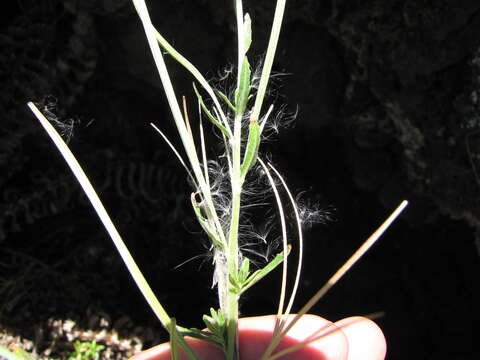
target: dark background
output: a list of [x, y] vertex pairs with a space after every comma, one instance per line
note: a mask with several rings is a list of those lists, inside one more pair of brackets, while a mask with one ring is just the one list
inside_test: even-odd
[[[480, 4], [477, 0], [363, 0], [289, 0], [274, 69], [277, 73], [269, 102], [298, 114], [295, 125], [280, 131], [277, 141], [262, 145], [297, 193], [302, 192], [329, 215], [323, 223], [306, 232], [306, 257], [297, 308], [308, 299], [402, 199], [410, 199], [410, 206], [387, 234], [311, 312], [336, 320], [350, 315], [386, 312], [378, 321], [387, 336], [390, 359], [478, 359], [480, 211]], [[139, 23], [128, 0], [26, 0], [11, 1], [12, 9], [1, 9], [0, 66], [0, 322], [28, 334], [34, 324], [40, 324], [50, 317], [72, 317], [81, 321], [87, 309], [100, 309], [115, 319], [127, 313], [135, 324], [160, 328], [132, 281], [96, 217], [55, 149], [25, 105], [30, 99], [44, 106], [57, 99], [56, 113], [72, 149], [97, 188], [119, 230], [169, 313], [183, 325], [201, 327], [201, 315], [217, 305], [215, 290], [211, 290], [211, 261], [207, 256], [206, 242], [193, 219], [189, 203], [190, 190], [183, 169], [148, 123], [153, 121], [177, 142], [173, 123]], [[236, 58], [235, 25], [231, 3], [218, 0], [181, 1], [151, 1], [152, 19], [167, 39], [211, 79], [218, 79]], [[248, 292], [242, 305], [243, 316], [276, 312], [279, 277], [276, 273]], [[253, 21], [252, 63], [264, 53], [275, 1], [244, 1]], [[190, 76], [169, 58], [168, 63], [178, 93], [194, 103]], [[175, 266], [198, 254], [202, 256], [174, 270]]]

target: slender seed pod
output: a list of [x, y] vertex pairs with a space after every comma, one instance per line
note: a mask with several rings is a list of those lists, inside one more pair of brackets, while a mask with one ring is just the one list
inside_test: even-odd
[[257, 159], [260, 142], [260, 136], [261, 134], [260, 127], [256, 119], [251, 119], [249, 125], [249, 132], [246, 149], [241, 167], [241, 178], [245, 180], [245, 177], [250, 168], [255, 164]]

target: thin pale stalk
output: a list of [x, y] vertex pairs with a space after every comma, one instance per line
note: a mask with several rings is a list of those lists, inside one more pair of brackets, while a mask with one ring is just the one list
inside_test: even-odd
[[[225, 136], [226, 135], [222, 133], [223, 143], [224, 143], [225, 155], [227, 159], [229, 169], [229, 173], [231, 176], [232, 172], [232, 164], [230, 152], [230, 146], [228, 142], [230, 140]], [[214, 111], [218, 119], [218, 113], [215, 108]]]
[[[199, 104], [198, 108], [199, 112], [199, 127], [200, 135], [201, 149], [203, 165], [205, 180], [206, 178], [207, 189], [211, 189], [209, 172], [208, 171], [208, 164], [207, 160], [206, 149], [204, 133], [202, 121], [202, 117], [200, 103]], [[210, 215], [209, 213], [209, 219], [210, 225], [216, 226], [214, 222]]]
[[272, 352], [278, 345], [280, 341], [303, 315], [307, 313], [343, 276], [370, 248], [381, 236], [396, 219], [408, 204], [408, 201], [404, 200], [385, 221], [359, 248], [335, 273], [326, 283], [301, 309], [295, 317], [278, 336], [272, 338], [272, 340], [267, 349], [262, 356], [262, 360], [269, 359]]
[[182, 96], [182, 100], [184, 117], [185, 122], [188, 134], [189, 134], [190, 139], [192, 139], [192, 143], [195, 150], [195, 147], [193, 135], [189, 119], [187, 105], [185, 96]]
[[[271, 355], [267, 360], [273, 360], [278, 359], [288, 354], [296, 351], [316, 341], [340, 330], [332, 323], [327, 325], [326, 325], [311, 335], [306, 339], [292, 346], [282, 350], [276, 353]], [[315, 335], [320, 332], [323, 332], [319, 335]]]
[[174, 153], [177, 158], [181, 164], [185, 169], [188, 175], [192, 181], [196, 189], [199, 189], [199, 187], [189, 168], [187, 166], [185, 162], [179, 153], [174, 146], [169, 140], [166, 136], [155, 124], [151, 123], [150, 124], [162, 137]]
[[[198, 158], [199, 159], [196, 148], [193, 135], [191, 128], [186, 101], [186, 99], [183, 95], [182, 99], [184, 115], [185, 124], [187, 131], [188, 136], [190, 140], [191, 146], [192, 157], [198, 161], [199, 162]], [[210, 192], [210, 187], [206, 178], [202, 178], [205, 184], [206, 185], [202, 187], [202, 193], [203, 197], [205, 197], [209, 196]], [[200, 164], [199, 167], [201, 169]], [[207, 175], [208, 177], [208, 172]]]
[[[262, 160], [263, 159], [258, 158], [259, 162], [266, 174], [269, 182], [275, 197], [280, 218], [281, 223], [283, 248], [284, 256], [282, 274], [282, 280], [280, 296], [278, 308], [277, 313], [278, 318], [283, 315], [283, 311], [285, 299], [286, 290], [288, 261], [287, 242], [287, 237], [286, 224], [282, 202], [275, 183], [268, 168]], [[281, 319], [277, 319], [278, 322], [280, 320], [277, 324], [281, 324]]]
[[260, 124], [260, 129], [261, 133], [262, 133], [267, 121], [268, 120], [270, 115], [273, 110], [273, 105], [271, 105], [268, 110], [264, 117], [263, 118], [262, 122]]
[[270, 163], [267, 165], [274, 171], [276, 175], [280, 180], [288, 196], [294, 211], [296, 221], [298, 238], [299, 248], [298, 262], [297, 267], [294, 285], [292, 291], [287, 307], [285, 311], [284, 315], [288, 316], [291, 310], [296, 294], [300, 280], [301, 273], [303, 260], [303, 234], [301, 222], [298, 209], [295, 200], [284, 179], [275, 167]]
[[199, 127], [201, 146], [202, 158], [204, 171], [204, 175], [206, 180], [207, 187], [211, 189], [208, 168], [208, 164], [206, 154], [206, 150], [204, 134], [202, 120], [200, 102], [198, 107], [199, 115]]
[[[281, 350], [270, 356], [268, 360], [274, 360], [282, 357], [288, 354], [296, 351], [306, 346], [340, 330], [344, 327], [354, 323], [360, 320], [352, 320], [350, 323], [339, 328], [338, 324], [332, 323], [328, 324], [323, 327], [310, 335], [309, 337], [302, 341], [290, 347]], [[382, 312], [367, 315], [363, 315], [362, 318], [366, 318], [372, 320], [374, 320], [382, 316]], [[331, 330], [327, 329], [331, 328]]]
[[[63, 157], [75, 176], [93, 207], [113, 242], [132, 277], [146, 300], [166, 330], [170, 329], [171, 325], [171, 319], [156, 297], [121, 237], [85, 173], [73, 154], [55, 129], [40, 111], [33, 103], [29, 102], [28, 106], [37, 118]], [[179, 340], [182, 347], [193, 359], [198, 359], [191, 349], [182, 338]]]

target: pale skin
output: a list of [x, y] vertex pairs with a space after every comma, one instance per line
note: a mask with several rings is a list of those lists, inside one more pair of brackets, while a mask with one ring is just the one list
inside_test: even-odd
[[[313, 315], [306, 315], [290, 330], [288, 335], [284, 338], [275, 352], [290, 347], [312, 337], [312, 333], [316, 340], [296, 351], [280, 357], [279, 359], [287, 360], [384, 360], [386, 353], [386, 343], [384, 335], [378, 326], [371, 320], [361, 317], [349, 317], [333, 323], [323, 318]], [[239, 319], [239, 343], [241, 360], [259, 360], [270, 341], [275, 321], [275, 316], [263, 316], [261, 317], [245, 318]], [[224, 355], [221, 350], [207, 343], [194, 339], [187, 339], [188, 342], [197, 353], [201, 359], [216, 360], [225, 360]], [[170, 350], [167, 342], [133, 356], [130, 360], [170, 360]], [[181, 356], [181, 360], [188, 360], [187, 356]], [[294, 317], [290, 314], [289, 321]]]

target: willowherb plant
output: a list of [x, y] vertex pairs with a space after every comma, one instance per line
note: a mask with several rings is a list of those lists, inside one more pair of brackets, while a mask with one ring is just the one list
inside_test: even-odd
[[[286, 0], [277, 0], [269, 43], [259, 73], [252, 72], [247, 55], [252, 41], [251, 20], [248, 13], [244, 13], [242, 0], [234, 0], [237, 26], [238, 48], [236, 85], [232, 95], [215, 89], [190, 62], [174, 49], [156, 29], [152, 23], [144, 0], [132, 0], [144, 28], [147, 40], [165, 92], [183, 149], [176, 149], [157, 125], [151, 124], [170, 147], [186, 171], [193, 187], [191, 202], [194, 214], [209, 240], [215, 268], [213, 281], [218, 290], [219, 308], [202, 317], [209, 331], [180, 327], [158, 301], [126, 247], [84, 172], [67, 146], [43, 113], [32, 103], [28, 104], [62, 154], [83, 188], [112, 239], [131, 274], [154, 312], [170, 335], [172, 358], [178, 360], [180, 348], [191, 360], [200, 358], [185, 340], [185, 336], [195, 337], [222, 348], [227, 360], [239, 359], [237, 325], [239, 314], [239, 300], [242, 294], [278, 266], [282, 265], [282, 282], [276, 323], [271, 343], [261, 359], [272, 359], [281, 356], [278, 352], [273, 355], [275, 348], [301, 316], [307, 312], [369, 248], [395, 219], [407, 204], [405, 200], [386, 221], [299, 311], [291, 322], [284, 321], [292, 308], [300, 277], [302, 260], [302, 225], [307, 224], [320, 215], [318, 208], [304, 215], [282, 177], [272, 164], [259, 158], [259, 149], [262, 139], [269, 136], [268, 131], [276, 131], [280, 119], [273, 115], [273, 104], [265, 110], [264, 103], [283, 18]], [[262, 203], [262, 197], [265, 191], [258, 183], [258, 176], [248, 176], [253, 171], [257, 172], [269, 188], [276, 205], [280, 227], [282, 250], [272, 257], [258, 251], [258, 246], [265, 246], [271, 254], [271, 242], [267, 238], [272, 224], [263, 224], [263, 229], [256, 230], [248, 215], [249, 209]], [[199, 138], [195, 139], [185, 97], [179, 104], [161, 51], [166, 52], [182, 65], [194, 78], [193, 88], [198, 106]], [[287, 263], [290, 248], [286, 216], [280, 191], [284, 193], [294, 214], [299, 259], [290, 296], [286, 295]], [[207, 153], [203, 122], [205, 118], [218, 133], [224, 152], [210, 159]], [[255, 256], [264, 257], [267, 263], [256, 270], [251, 269]], [[298, 346], [283, 350], [281, 354], [297, 350]]]

